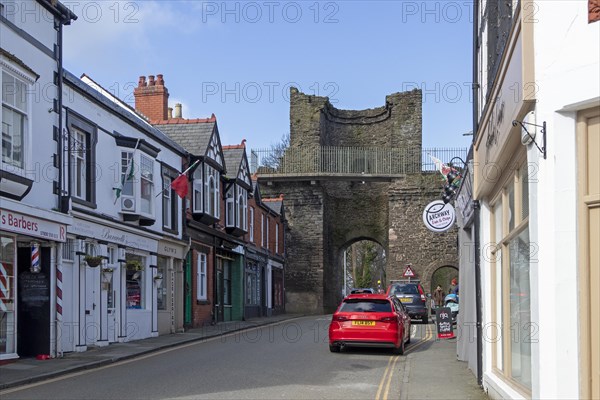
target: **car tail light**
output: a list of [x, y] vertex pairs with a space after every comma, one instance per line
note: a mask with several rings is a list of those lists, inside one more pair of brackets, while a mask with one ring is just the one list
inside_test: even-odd
[[426, 296], [423, 294], [421, 294], [421, 299], [422, 301], [426, 301]]
[[397, 318], [395, 317], [383, 317], [382, 319], [381, 317], [379, 321], [384, 322], [396, 322], [397, 320]]
[[340, 315], [334, 315], [333, 317], [333, 321], [341, 322], [349, 320], [348, 319], [348, 317]]
[[420, 295], [422, 301], [426, 301], [426, 297], [424, 293], [423, 289], [421, 285], [418, 285], [418, 288]]

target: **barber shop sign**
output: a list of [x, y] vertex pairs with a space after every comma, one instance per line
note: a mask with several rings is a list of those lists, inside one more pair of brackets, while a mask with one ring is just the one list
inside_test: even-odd
[[423, 222], [428, 229], [434, 232], [446, 232], [453, 226], [456, 217], [454, 207], [448, 203], [447, 204], [440, 200], [436, 200], [427, 205], [423, 213]]

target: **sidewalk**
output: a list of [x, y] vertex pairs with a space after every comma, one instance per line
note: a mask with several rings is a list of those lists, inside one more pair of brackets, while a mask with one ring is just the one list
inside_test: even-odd
[[[85, 352], [78, 353], [74, 352], [68, 353], [62, 358], [39, 360], [32, 358], [3, 361], [0, 365], [0, 390], [48, 379], [69, 373], [98, 367], [182, 344], [206, 339], [241, 330], [285, 321], [300, 317], [300, 314], [285, 314], [277, 316], [251, 319], [247, 321], [232, 321], [190, 330], [183, 333], [172, 334], [124, 343], [114, 343], [104, 347], [91, 347]], [[399, 357], [398, 369], [393, 379], [401, 380], [400, 393], [396, 393], [390, 398], [409, 399], [472, 399], [483, 400], [489, 398], [477, 385], [475, 375], [466, 367], [466, 363], [456, 360], [456, 339], [436, 340], [434, 333], [434, 324], [428, 324], [427, 329], [431, 332], [425, 340], [416, 339], [407, 349], [405, 357]]]

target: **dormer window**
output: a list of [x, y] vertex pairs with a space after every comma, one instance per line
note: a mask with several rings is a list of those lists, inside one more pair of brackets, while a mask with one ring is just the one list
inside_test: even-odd
[[192, 193], [192, 211], [194, 219], [207, 224], [211, 224], [219, 220], [220, 216], [220, 172], [212, 166], [206, 163], [201, 163], [195, 170], [193, 174]]
[[236, 184], [231, 184], [226, 194], [226, 225], [227, 231], [231, 234], [238, 235], [245, 234], [248, 230], [248, 221], [247, 190]]
[[219, 197], [220, 189], [220, 175], [218, 171], [214, 168], [207, 164], [205, 167], [205, 190], [204, 205], [205, 213], [217, 219], [221, 218], [220, 217]]

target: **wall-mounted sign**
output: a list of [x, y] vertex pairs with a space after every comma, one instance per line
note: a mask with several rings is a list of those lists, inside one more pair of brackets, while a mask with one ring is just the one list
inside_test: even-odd
[[0, 209], [0, 229], [16, 233], [54, 241], [65, 242], [67, 229], [65, 225], [45, 220], [31, 216], [4, 209]]
[[157, 240], [138, 235], [88, 221], [76, 219], [68, 228], [69, 233], [114, 243], [131, 248], [153, 252], [157, 252]]
[[456, 217], [454, 208], [450, 203], [445, 204], [442, 200], [436, 200], [427, 205], [423, 213], [423, 222], [428, 229], [434, 232], [444, 232], [449, 230], [453, 225]]

